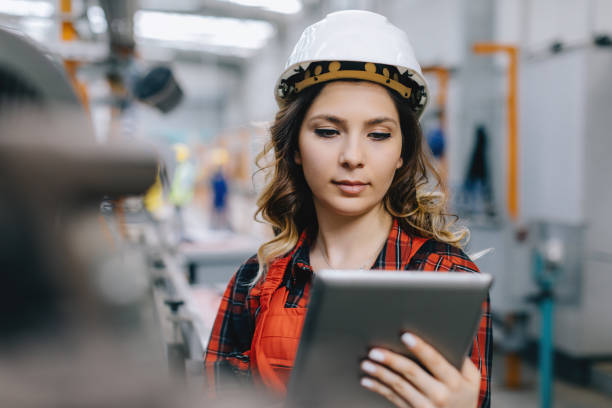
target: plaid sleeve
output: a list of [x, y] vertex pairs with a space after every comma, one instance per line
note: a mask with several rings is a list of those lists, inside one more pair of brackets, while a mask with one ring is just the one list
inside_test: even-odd
[[204, 358], [205, 374], [207, 379], [209, 392], [213, 395], [222, 388], [240, 385], [250, 381], [250, 350], [254, 329], [254, 317], [253, 312], [256, 301], [251, 295], [249, 284], [257, 272], [258, 267], [257, 258], [253, 256], [243, 264], [229, 282], [222, 298], [212, 330]]
[[[478, 268], [462, 250], [451, 245], [433, 240], [428, 240], [414, 256], [405, 269], [410, 270], [441, 271], [446, 272], [450, 271], [479, 273]], [[482, 306], [483, 313], [474, 342], [469, 354], [472, 361], [481, 372], [480, 390], [478, 408], [490, 408], [490, 381], [492, 361], [492, 327], [490, 311], [490, 299], [488, 295]]]

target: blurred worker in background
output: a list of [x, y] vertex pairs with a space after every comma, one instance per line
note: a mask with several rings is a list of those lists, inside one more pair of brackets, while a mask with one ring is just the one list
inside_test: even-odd
[[188, 147], [180, 142], [172, 146], [175, 152], [176, 164], [170, 190], [169, 201], [174, 205], [176, 217], [178, 241], [190, 241], [186, 235], [183, 212], [185, 205], [189, 203], [193, 196], [195, 177], [195, 168], [193, 164], [190, 160], [190, 151]]
[[[478, 272], [477, 267], [460, 248], [468, 232], [453, 227], [446, 214], [446, 199], [442, 193], [425, 189], [442, 182], [424, 150], [425, 141], [418, 122], [427, 102], [427, 86], [406, 35], [382, 16], [371, 12], [349, 10], [333, 13], [304, 31], [277, 83], [275, 95], [280, 108], [270, 130], [271, 138], [258, 158], [273, 150], [272, 176], [259, 197], [257, 213], [274, 229], [275, 235], [241, 266], [228, 285], [214, 325], [205, 359], [207, 377], [211, 390], [220, 390], [233, 381], [258, 384], [283, 396], [294, 360], [308, 303], [312, 279], [320, 269], [376, 269]], [[361, 385], [385, 397], [397, 406], [490, 407], [491, 331], [488, 299], [483, 305], [483, 316], [472, 348], [461, 369], [457, 370], [434, 349], [412, 333], [403, 334], [402, 341], [420, 363], [385, 349], [372, 349], [362, 365]]]
[[213, 150], [212, 155], [212, 160], [214, 168], [213, 174], [210, 181], [211, 187], [213, 194], [213, 201], [211, 211], [211, 218], [210, 223], [212, 229], [220, 229], [231, 230], [228, 215], [228, 184], [224, 172], [224, 165], [228, 162], [229, 155], [225, 149], [219, 148]]
[[143, 199], [146, 210], [153, 216], [153, 220], [157, 216], [163, 207], [164, 203], [164, 186], [168, 186], [167, 173], [164, 163], [160, 160], [158, 165], [154, 184], [148, 189]]
[[445, 149], [445, 137], [444, 132], [442, 128], [442, 111], [437, 111], [435, 115], [435, 120], [430, 127], [427, 132], [426, 138], [430, 149], [435, 159], [440, 160], [444, 157]]
[[486, 129], [483, 125], [479, 125], [476, 130], [475, 135], [475, 141], [466, 177], [461, 189], [460, 202], [464, 211], [473, 216], [483, 215], [489, 217], [495, 216], [495, 209], [493, 199], [493, 192], [488, 162], [488, 137]]

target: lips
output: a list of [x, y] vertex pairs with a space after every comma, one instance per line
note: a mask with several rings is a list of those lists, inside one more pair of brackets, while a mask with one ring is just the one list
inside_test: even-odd
[[340, 180], [336, 181], [331, 182], [336, 185], [343, 193], [350, 195], [356, 195], [362, 192], [367, 187], [368, 183], [362, 181], [354, 180]]

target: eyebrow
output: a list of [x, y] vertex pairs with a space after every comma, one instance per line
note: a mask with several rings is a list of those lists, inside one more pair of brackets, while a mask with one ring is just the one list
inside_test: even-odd
[[[312, 117], [308, 120], [309, 122], [313, 120], [319, 119], [323, 119], [335, 124], [342, 125], [346, 125], [346, 120], [340, 118], [336, 116], [327, 114], [320, 114]], [[386, 122], [390, 122], [397, 125], [397, 121], [389, 117], [378, 117], [376, 118], [370, 119], [365, 122], [366, 125], [375, 125], [380, 124]]]

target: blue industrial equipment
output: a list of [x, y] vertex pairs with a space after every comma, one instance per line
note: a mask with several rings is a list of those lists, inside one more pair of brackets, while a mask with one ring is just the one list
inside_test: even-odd
[[545, 261], [543, 255], [537, 252], [534, 255], [534, 276], [539, 288], [539, 292], [533, 299], [539, 306], [541, 317], [541, 328], [538, 357], [539, 359], [540, 383], [540, 406], [543, 408], [548, 408], [552, 406], [552, 387], [554, 368], [554, 342], [554, 294], [553, 290], [554, 286], [556, 268]]
[[583, 227], [550, 222], [539, 222], [534, 224], [535, 240], [533, 255], [533, 278], [538, 288], [538, 292], [529, 299], [538, 305], [541, 317], [541, 328], [538, 357], [540, 376], [540, 407], [549, 408], [553, 406], [554, 352], [554, 330], [555, 308], [556, 302], [574, 303], [579, 299], [580, 277], [582, 250], [581, 246]]

